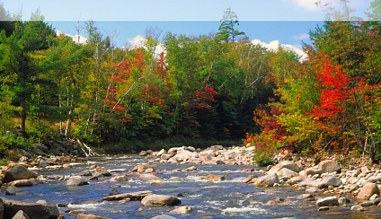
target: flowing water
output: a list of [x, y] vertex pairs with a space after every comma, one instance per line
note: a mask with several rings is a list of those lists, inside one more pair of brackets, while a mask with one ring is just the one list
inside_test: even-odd
[[[215, 165], [169, 164], [153, 163], [158, 173], [156, 175], [164, 179], [157, 184], [132, 179], [126, 182], [119, 183], [115, 182], [111, 183], [102, 182], [105, 178], [98, 181], [89, 181], [90, 185], [77, 187], [67, 187], [64, 181], [58, 181], [21, 189], [21, 193], [10, 198], [31, 202], [43, 199], [53, 204], [65, 203], [69, 205], [59, 210], [67, 218], [76, 218], [66, 214], [67, 210], [82, 209], [89, 213], [112, 218], [150, 218], [157, 215], [166, 214], [176, 207], [160, 207], [150, 208], [144, 207], [137, 201], [122, 203], [116, 201], [110, 202], [102, 201], [102, 198], [108, 195], [112, 188], [117, 188], [120, 193], [150, 190], [155, 194], [179, 195], [181, 206], [188, 205], [193, 207], [192, 213], [181, 215], [170, 215], [179, 218], [326, 218], [381, 218], [381, 211], [374, 208], [365, 213], [353, 213], [348, 208], [332, 208], [326, 212], [318, 212], [314, 202], [306, 201], [295, 197], [305, 193], [286, 188], [257, 188], [256, 186], [242, 183], [243, 179], [250, 175], [261, 175], [261, 172], [251, 172], [253, 167], [243, 166]], [[90, 162], [70, 169], [63, 169], [55, 171], [40, 171], [40, 174], [49, 175], [62, 174], [66, 175], [75, 174], [89, 169], [90, 165], [96, 165], [104, 167], [116, 175], [129, 173], [132, 168], [138, 164], [149, 161], [135, 156], [98, 158]], [[226, 177], [226, 180], [217, 182], [202, 180], [202, 176], [213, 174]], [[191, 166], [196, 166], [198, 170], [193, 172], [178, 171]], [[275, 204], [266, 203], [277, 198], [284, 198], [286, 201]]]

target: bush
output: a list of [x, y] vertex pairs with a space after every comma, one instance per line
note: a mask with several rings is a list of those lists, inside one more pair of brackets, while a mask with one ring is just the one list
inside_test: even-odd
[[33, 141], [24, 138], [20, 136], [18, 136], [11, 134], [3, 134], [5, 135], [0, 135], [0, 157], [11, 157], [14, 151], [18, 149], [28, 150], [31, 148], [32, 142]]
[[254, 154], [254, 158], [253, 158], [255, 162], [258, 166], [266, 166], [274, 163], [274, 160], [272, 159], [272, 155], [271, 155], [264, 153], [258, 152]]

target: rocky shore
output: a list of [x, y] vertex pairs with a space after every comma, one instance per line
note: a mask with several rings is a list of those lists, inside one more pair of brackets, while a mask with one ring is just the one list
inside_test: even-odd
[[[273, 166], [268, 166], [263, 176], [258, 177], [254, 175], [250, 175], [242, 182], [252, 184], [258, 187], [285, 187], [307, 192], [298, 198], [308, 201], [315, 201], [318, 211], [326, 211], [334, 207], [348, 208], [353, 211], [366, 211], [373, 207], [381, 208], [381, 170], [379, 165], [368, 165], [360, 160], [356, 160], [353, 165], [346, 164], [339, 164], [335, 157], [322, 161], [315, 165], [311, 158], [295, 156], [281, 154], [276, 156], [277, 164]], [[151, 156], [158, 162], [181, 163], [210, 164], [247, 165], [252, 165], [252, 153], [251, 148], [239, 147], [224, 148], [220, 146], [212, 146], [204, 150], [196, 150], [192, 147], [183, 146], [178, 148], [172, 148], [167, 151], [163, 150], [157, 152], [151, 151], [144, 151], [139, 154], [142, 156]]]
[[[248, 177], [241, 182], [259, 187], [283, 187], [306, 192], [298, 197], [301, 201], [314, 202], [317, 211], [328, 211], [334, 208], [344, 208], [355, 212], [362, 211], [367, 211], [373, 208], [381, 208], [381, 171], [378, 166], [364, 165], [345, 165], [334, 158], [324, 160], [315, 165], [310, 159], [288, 156], [283, 160], [279, 160], [277, 164], [266, 169], [259, 169], [252, 165], [252, 149], [238, 146], [226, 148], [216, 145], [202, 150], [189, 146], [175, 147], [168, 150], [152, 151], [142, 151], [139, 156], [147, 158], [150, 162], [137, 165], [128, 170], [108, 170], [103, 167], [95, 165], [83, 158], [79, 158], [75, 156], [41, 156], [33, 158], [22, 157], [19, 162], [12, 162], [1, 168], [0, 181], [2, 188], [3, 195], [11, 197], [18, 194], [23, 187], [29, 187], [44, 183], [49, 183], [63, 181], [67, 187], [86, 186], [95, 181], [105, 183], [115, 182], [122, 183], [127, 182], [132, 179], [148, 183], [154, 186], [159, 185], [164, 179], [160, 176], [161, 172], [155, 169], [155, 163], [193, 164], [216, 165], [246, 165], [254, 171], [252, 176], [251, 170], [245, 170]], [[133, 201], [140, 202], [142, 207], [179, 206], [167, 213], [176, 215], [187, 214], [193, 210], [192, 206], [182, 205], [178, 194], [169, 195], [155, 194], [149, 190], [125, 193], [120, 193], [117, 188], [112, 188], [108, 196], [103, 197], [102, 201], [123, 203]], [[48, 203], [44, 200], [39, 200], [35, 203], [29, 203], [12, 200], [8, 198], [0, 198], [0, 218], [62, 218], [62, 208], [66, 208], [71, 203], [62, 203], [54, 205]], [[78, 165], [86, 165], [87, 169], [79, 173], [67, 175], [46, 175], [38, 174], [40, 170], [49, 171], [72, 168]], [[91, 214], [83, 210], [69, 210], [66, 214], [82, 218], [106, 218]], [[203, 180], [212, 181], [223, 181], [227, 177], [210, 174], [202, 177]], [[197, 166], [191, 166], [185, 169], [171, 170], [172, 171], [197, 172]], [[153, 218], [176, 218], [168, 215], [160, 215]], [[283, 203], [284, 199], [273, 200], [270, 204]], [[165, 179], [170, 181], [176, 179]]]

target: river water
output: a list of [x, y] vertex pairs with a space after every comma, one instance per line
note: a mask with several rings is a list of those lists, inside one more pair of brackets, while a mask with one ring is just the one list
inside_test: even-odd
[[[42, 199], [54, 204], [68, 204], [68, 206], [60, 209], [65, 218], [76, 218], [66, 214], [67, 210], [82, 209], [89, 213], [112, 218], [150, 218], [157, 215], [166, 214], [176, 207], [162, 207], [148, 208], [144, 207], [137, 201], [122, 203], [116, 201], [112, 202], [102, 201], [102, 198], [108, 195], [112, 188], [117, 188], [120, 193], [150, 190], [155, 194], [180, 195], [181, 206], [186, 205], [192, 206], [193, 210], [191, 213], [182, 215], [170, 215], [179, 218], [325, 218], [381, 218], [381, 211], [374, 208], [364, 213], [353, 213], [348, 208], [341, 208], [335, 207], [326, 212], [318, 212], [314, 202], [298, 199], [298, 195], [304, 194], [304, 192], [292, 190], [291, 188], [258, 188], [254, 185], [241, 183], [243, 179], [250, 175], [262, 175], [260, 171], [252, 171], [254, 167], [244, 166], [216, 165], [169, 164], [153, 163], [157, 172], [156, 175], [163, 179], [157, 185], [132, 178], [126, 182], [116, 183], [118, 182], [108, 183], [102, 182], [105, 178], [98, 181], [89, 181], [90, 185], [77, 187], [67, 187], [64, 181], [59, 181], [37, 185], [32, 187], [22, 188], [19, 194], [9, 198], [31, 202]], [[97, 158], [88, 163], [71, 168], [52, 171], [40, 171], [40, 174], [49, 175], [61, 174], [72, 175], [88, 169], [92, 165], [96, 164], [113, 172], [113, 176], [118, 175], [128, 174], [132, 168], [138, 164], [145, 163], [151, 161], [134, 156], [126, 156], [124, 157], [111, 157]], [[225, 181], [207, 181], [200, 178], [209, 174], [213, 174], [226, 177]], [[178, 171], [194, 165], [199, 170], [192, 172]], [[275, 204], [267, 204], [268, 201], [277, 199], [282, 198], [286, 201]]]

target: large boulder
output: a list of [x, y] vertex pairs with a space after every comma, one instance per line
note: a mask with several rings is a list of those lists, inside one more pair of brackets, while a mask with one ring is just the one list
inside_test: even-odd
[[367, 183], [366, 183], [360, 191], [357, 196], [358, 199], [366, 200], [370, 200], [368, 199], [375, 194], [381, 195], [378, 187], [377, 184], [369, 182]]
[[29, 203], [19, 201], [11, 200], [3, 198], [4, 206], [4, 218], [11, 218], [15, 215], [21, 210], [22, 211], [31, 218], [34, 219], [49, 219], [58, 218], [59, 216], [59, 211], [56, 205], [45, 204]]
[[187, 150], [178, 150], [176, 154], [172, 159], [174, 159], [178, 162], [185, 162], [195, 158], [199, 156], [198, 155], [196, 152], [192, 152]]
[[339, 164], [334, 160], [323, 160], [325, 161], [321, 161], [318, 165], [318, 170], [319, 170], [323, 173], [327, 173], [336, 172], [340, 170], [341, 170], [341, 168]]
[[36, 173], [29, 170], [24, 166], [20, 165], [16, 165], [5, 171], [4, 176], [3, 182], [6, 183], [16, 180], [25, 179], [36, 178], [37, 176], [37, 174]]
[[286, 168], [281, 168], [280, 170], [276, 172], [276, 174], [279, 178], [284, 179], [289, 179], [293, 177], [295, 177], [299, 175], [298, 173], [290, 169]]
[[262, 176], [258, 178], [257, 178], [255, 183], [257, 187], [268, 187], [272, 186], [276, 183], [279, 183], [279, 180], [276, 174], [275, 173], [273, 174], [269, 174]]
[[172, 206], [176, 205], [181, 204], [181, 202], [176, 196], [162, 195], [150, 195], [145, 197], [141, 200], [141, 204], [144, 206], [148, 207], [163, 206]]
[[298, 165], [291, 161], [283, 161], [279, 163], [271, 168], [268, 172], [268, 174], [271, 174], [276, 173], [280, 170], [284, 168], [291, 170], [295, 172], [300, 172], [301, 170], [301, 169]]
[[319, 188], [328, 188], [330, 186], [338, 187], [338, 186], [342, 185], [342, 183], [341, 179], [338, 178], [333, 176], [327, 176], [322, 179], [318, 185]]

